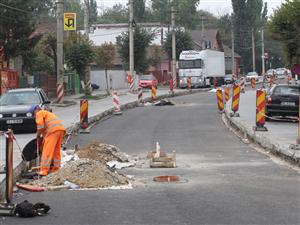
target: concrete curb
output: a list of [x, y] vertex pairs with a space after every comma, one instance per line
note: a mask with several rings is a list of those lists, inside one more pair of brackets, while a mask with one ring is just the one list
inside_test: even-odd
[[[277, 156], [279, 156], [284, 159], [290, 161], [299, 166], [300, 166], [300, 151], [294, 150], [290, 148], [290, 145], [285, 144], [281, 144], [277, 142], [275, 137], [273, 137], [269, 134], [259, 131], [254, 131], [252, 126], [248, 125], [244, 123], [239, 119], [230, 116], [230, 112], [226, 106], [222, 119], [227, 121], [226, 122], [235, 130], [236, 130], [241, 133], [242, 136], [249, 139], [255, 143], [266, 149], [268, 151]], [[228, 104], [231, 104], [231, 101], [228, 101]]]
[[[113, 115], [114, 111], [113, 107], [111, 108], [91, 117], [89, 117], [89, 122], [90, 126], [85, 130], [89, 131], [95, 124], [95, 123], [108, 116], [109, 116]], [[191, 90], [177, 92], [172, 95], [170, 94], [165, 94], [157, 96], [157, 100], [165, 98], [171, 98], [173, 97], [186, 95], [198, 93], [205, 92], [209, 91], [212, 88], [205, 88], [201, 89], [197, 89], [190, 91]], [[19, 178], [26, 168], [26, 164], [23, 160], [21, 163], [14, 168], [14, 182]], [[138, 100], [131, 102], [121, 105], [120, 107], [122, 111], [129, 109], [139, 106], [138, 101]], [[5, 191], [5, 187], [6, 183], [4, 178], [0, 184], [1, 193], [0, 194], [0, 200], [5, 199], [3, 198]], [[73, 129], [74, 132], [78, 132], [80, 129], [80, 124], [78, 121], [74, 126], [66, 128], [69, 131]], [[150, 102], [152, 101], [151, 97], [149, 97], [144, 99], [145, 102]]]

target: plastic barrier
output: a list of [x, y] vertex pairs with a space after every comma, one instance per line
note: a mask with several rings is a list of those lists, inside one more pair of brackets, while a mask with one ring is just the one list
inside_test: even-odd
[[143, 104], [143, 90], [141, 86], [139, 86], [138, 89], [138, 102], [140, 105]]
[[156, 100], [157, 96], [156, 98], [156, 86], [154, 80], [152, 83], [152, 91], [151, 98], [152, 100]]
[[57, 84], [57, 103], [63, 103], [64, 99], [64, 89], [63, 84]]
[[239, 113], [236, 112], [240, 109], [239, 108], [240, 92], [241, 90], [240, 86], [238, 84], [234, 84], [233, 86], [232, 97], [232, 105], [231, 110], [232, 108], [233, 113], [230, 113], [230, 116], [233, 117], [239, 117]]
[[218, 89], [216, 93], [217, 97], [218, 107], [220, 113], [223, 113], [224, 111], [224, 106], [223, 97], [223, 93], [222, 89]]
[[85, 100], [80, 100], [80, 125], [82, 129], [86, 129], [88, 126], [88, 100], [84, 99]]
[[230, 98], [230, 89], [227, 85], [224, 89], [225, 101], [226, 104], [229, 100]]
[[121, 115], [122, 113], [121, 109], [120, 111], [119, 100], [118, 93], [115, 91], [113, 91], [113, 97], [114, 113], [116, 115]]
[[256, 93], [256, 125], [254, 128], [255, 131], [267, 131], [267, 128], [263, 125], [265, 125], [265, 117], [266, 99], [266, 95], [265, 91], [261, 90], [257, 90]]
[[256, 84], [256, 79], [255, 78], [251, 78], [251, 86], [254, 91]]
[[170, 79], [169, 82], [170, 93], [173, 94], [174, 94], [174, 83], [173, 79]]
[[245, 78], [241, 78], [241, 86], [240, 84], [241, 88], [241, 93], [245, 93]]
[[192, 86], [192, 79], [193, 78], [189, 77], [187, 79], [187, 85], [189, 90], [191, 90]]

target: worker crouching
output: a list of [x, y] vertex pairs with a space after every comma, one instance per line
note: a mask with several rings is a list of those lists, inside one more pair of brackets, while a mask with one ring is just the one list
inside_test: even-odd
[[31, 110], [35, 118], [37, 129], [36, 135], [38, 140], [41, 136], [43, 138], [42, 155], [41, 154], [40, 169], [39, 174], [42, 176], [46, 176], [50, 172], [55, 172], [59, 170], [61, 165], [61, 146], [66, 130], [61, 121], [54, 113], [46, 110], [41, 109], [37, 104], [36, 106], [32, 106]]

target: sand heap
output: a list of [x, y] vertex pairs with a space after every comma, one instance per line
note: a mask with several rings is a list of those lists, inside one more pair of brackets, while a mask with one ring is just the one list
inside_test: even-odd
[[81, 149], [77, 149], [75, 152], [76, 156], [77, 154], [80, 159], [68, 161], [60, 170], [45, 177], [39, 180], [33, 181], [33, 184], [46, 187], [49, 186], [57, 186], [64, 185], [66, 180], [67, 181], [77, 185], [81, 188], [103, 188], [108, 187], [125, 185], [129, 184], [128, 178], [125, 175], [118, 173], [107, 166], [106, 163], [110, 161], [115, 160], [121, 162], [128, 162], [128, 157], [123, 153], [121, 153], [119, 149], [114, 146], [94, 141], [85, 147]]

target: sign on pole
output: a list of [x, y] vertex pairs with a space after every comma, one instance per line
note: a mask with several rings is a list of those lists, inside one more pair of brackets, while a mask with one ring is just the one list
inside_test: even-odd
[[76, 30], [76, 13], [64, 13], [64, 30], [67, 31]]

